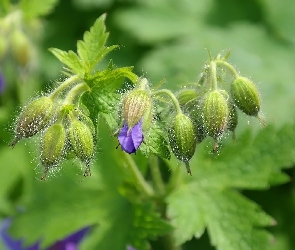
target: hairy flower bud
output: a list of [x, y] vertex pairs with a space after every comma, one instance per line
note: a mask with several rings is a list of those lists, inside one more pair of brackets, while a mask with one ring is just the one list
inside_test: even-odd
[[229, 111], [227, 102], [224, 96], [220, 91], [216, 90], [210, 92], [205, 95], [202, 104], [202, 116], [204, 123], [204, 127], [207, 134], [215, 139], [217, 139], [223, 132], [226, 128], [228, 121], [229, 115]]
[[233, 82], [231, 85], [231, 94], [234, 101], [237, 107], [246, 114], [250, 116], [257, 116], [260, 109], [260, 101], [258, 91], [254, 83], [249, 79], [245, 77], [237, 77]]
[[25, 66], [26, 65], [32, 60], [33, 54], [33, 49], [31, 43], [28, 38], [23, 32], [19, 30], [15, 30], [13, 34], [12, 33], [11, 41], [12, 51], [13, 55], [16, 60], [21, 66]]
[[201, 99], [197, 99], [187, 103], [184, 108], [189, 114], [190, 118], [191, 118], [195, 128], [195, 131], [198, 144], [199, 143], [206, 137], [206, 131], [205, 133], [204, 123], [202, 115], [202, 112], [200, 104], [201, 103]]
[[95, 137], [96, 135], [96, 130], [94, 125], [93, 122], [90, 117], [85, 114], [84, 112], [80, 111], [76, 111], [75, 114], [76, 118], [80, 121], [84, 123], [90, 130], [93, 136]]
[[10, 145], [13, 146], [22, 138], [29, 138], [37, 133], [47, 125], [53, 113], [54, 104], [51, 98], [47, 97], [48, 96], [43, 96], [32, 101], [25, 107], [20, 115], [16, 124], [15, 133], [15, 137], [13, 141], [12, 141]]
[[198, 97], [198, 95], [196, 91], [192, 89], [186, 89], [182, 90], [179, 94], [178, 92], [177, 98], [179, 102], [180, 105], [183, 106], [187, 104], [192, 101]]
[[197, 139], [196, 141], [195, 129], [193, 124], [189, 117], [183, 114], [177, 114], [172, 123], [172, 125], [169, 132], [169, 139], [171, 147], [173, 152], [177, 158], [178, 159], [184, 162], [188, 162], [192, 157], [194, 155]]
[[94, 153], [94, 140], [93, 135], [90, 128], [84, 123], [80, 121], [76, 120], [72, 120], [70, 125], [69, 132], [69, 137], [71, 145], [75, 152], [77, 157], [83, 161], [86, 165], [89, 165]]
[[143, 89], [135, 89], [126, 94], [123, 103], [123, 112], [124, 118], [127, 124], [130, 129], [136, 125], [141, 119], [145, 114], [148, 110], [149, 113], [151, 110], [152, 105], [151, 98], [147, 91]]
[[66, 132], [64, 127], [61, 123], [58, 123], [51, 125], [44, 133], [41, 140], [41, 153], [40, 158], [42, 163], [45, 168], [45, 170], [48, 169], [53, 166], [56, 166], [60, 160], [61, 160], [64, 153], [64, 149], [66, 140]]

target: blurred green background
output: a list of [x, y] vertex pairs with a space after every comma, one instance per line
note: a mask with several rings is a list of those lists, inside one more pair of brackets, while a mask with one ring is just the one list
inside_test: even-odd
[[[231, 50], [229, 61], [245, 76], [249, 77], [258, 85], [262, 100], [262, 113], [268, 123], [277, 127], [294, 122], [295, 90], [295, 0], [261, 0], [144, 0], [59, 0], [49, 15], [44, 15], [34, 24], [30, 23], [24, 33], [31, 39], [33, 50], [31, 61], [23, 65], [16, 61], [10, 52], [1, 57], [0, 69], [5, 82], [4, 88], [0, 95], [0, 216], [4, 218], [13, 214], [35, 195], [36, 187], [52, 190], [50, 200], [64, 193], [57, 190], [58, 185], [68, 178], [80, 183], [78, 166], [71, 170], [63, 170], [68, 174], [58, 174], [49, 181], [58, 184], [45, 187], [36, 180], [42, 171], [38, 163], [38, 150], [36, 139], [22, 141], [13, 150], [7, 146], [13, 135], [11, 128], [20, 106], [42, 91], [47, 91], [55, 80], [61, 77], [62, 64], [46, 49], [53, 47], [65, 50], [76, 50], [76, 41], [82, 38], [84, 33], [102, 13], [107, 13], [106, 25], [110, 35], [108, 45], [120, 44], [120, 49], [110, 55], [117, 67], [135, 65], [134, 71], [139, 75], [145, 75], [153, 85], [165, 78], [164, 87], [174, 90], [196, 81], [204, 64], [208, 59], [207, 49], [214, 55], [223, 50]], [[271, 249], [282, 250], [295, 250], [295, 208], [294, 185], [293, 180], [287, 184], [264, 191], [248, 191], [244, 193], [259, 203], [265, 211], [277, 219], [278, 225], [269, 229], [277, 237]], [[240, 115], [237, 137], [249, 128], [257, 132], [262, 127], [257, 120]], [[115, 139], [102, 138], [99, 143], [110, 150], [101, 150], [99, 161], [106, 165], [113, 155], [110, 151], [117, 145]], [[211, 249], [207, 234], [199, 240], [193, 240], [187, 243], [184, 249]], [[99, 179], [95, 174], [99, 167], [94, 169], [94, 178], [79, 185], [94, 185]], [[294, 178], [294, 168], [290, 168], [286, 173]], [[2, 9], [1, 18], [5, 17], [7, 13]], [[0, 48], [5, 37], [1, 36]], [[68, 163], [69, 167], [76, 163]], [[143, 158], [138, 161], [146, 162]], [[290, 159], [295, 157], [290, 154]], [[109, 60], [105, 60], [105, 66]]]

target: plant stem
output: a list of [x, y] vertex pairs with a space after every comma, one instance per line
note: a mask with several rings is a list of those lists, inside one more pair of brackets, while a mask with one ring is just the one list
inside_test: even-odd
[[215, 60], [215, 62], [218, 66], [219, 65], [226, 67], [232, 74], [234, 78], [236, 78], [240, 75], [238, 73], [232, 65], [227, 62], [223, 60], [218, 59], [220, 60]]
[[216, 65], [215, 61], [211, 61], [210, 64], [210, 82], [212, 90], [216, 90], [218, 86], [217, 85], [217, 78]]
[[164, 94], [168, 95], [172, 101], [176, 110], [177, 114], [181, 114], [182, 112], [178, 101], [174, 94], [169, 90], [167, 89], [160, 89], [162, 90], [155, 91], [153, 94], [153, 95]]
[[68, 78], [55, 89], [50, 95], [51, 98], [53, 99], [57, 98], [58, 95], [74, 82], [79, 79], [79, 76], [77, 75], [73, 75], [75, 76], [72, 76]]
[[64, 104], [70, 104], [74, 103], [75, 99], [83, 93], [83, 92], [88, 91], [90, 90], [89, 86], [85, 83], [80, 83], [72, 88], [68, 93], [64, 101]]
[[154, 191], [151, 186], [147, 183], [139, 170], [135, 162], [131, 156], [132, 155], [124, 153], [123, 155], [124, 155], [127, 162], [127, 164], [133, 175], [137, 181], [139, 185], [144, 192], [147, 196], [152, 196], [154, 195]]
[[163, 182], [163, 181], [159, 167], [159, 162], [158, 158], [154, 155], [151, 155], [149, 158], [149, 163], [151, 171], [151, 173], [155, 186], [156, 192], [157, 192], [159, 196], [161, 196], [165, 194], [165, 186]]

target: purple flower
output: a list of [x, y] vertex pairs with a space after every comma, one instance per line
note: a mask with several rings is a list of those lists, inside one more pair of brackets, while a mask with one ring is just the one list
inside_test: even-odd
[[131, 154], [131, 153], [135, 153], [141, 144], [143, 140], [142, 126], [142, 122], [140, 120], [135, 126], [130, 129], [125, 121], [124, 125], [119, 134], [118, 139], [122, 149], [123, 150], [128, 153]]
[[[32, 246], [26, 247], [23, 246], [23, 240], [21, 239], [17, 239], [19, 240], [14, 239], [9, 235], [7, 231], [10, 226], [11, 222], [10, 218], [3, 220], [1, 227], [0, 228], [0, 237], [2, 241], [7, 248], [9, 250], [40, 250], [40, 242], [35, 242]], [[53, 244], [53, 245], [47, 248], [47, 250], [76, 250], [78, 249], [78, 245], [79, 243], [87, 233], [89, 231], [90, 227], [86, 227], [82, 229]]]

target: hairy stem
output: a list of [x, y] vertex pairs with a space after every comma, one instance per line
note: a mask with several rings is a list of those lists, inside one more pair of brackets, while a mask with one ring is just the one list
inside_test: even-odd
[[177, 114], [181, 114], [182, 112], [178, 101], [174, 94], [169, 90], [167, 89], [163, 89], [156, 91], [152, 94], [155, 95], [165, 94], [168, 95], [172, 101], [176, 110]]
[[154, 195], [154, 191], [152, 188], [146, 181], [139, 170], [134, 160], [133, 159], [130, 154], [125, 154], [124, 152], [125, 159], [129, 168], [131, 171], [134, 177], [144, 193], [148, 196], [152, 196]]
[[232, 74], [234, 78], [236, 78], [240, 75], [238, 73], [232, 65], [227, 62], [223, 60], [218, 59], [220, 60], [215, 60], [215, 63], [218, 65], [223, 66], [229, 70]]
[[51, 98], [53, 99], [57, 98], [57, 96], [61, 93], [73, 83], [79, 79], [79, 76], [77, 75], [73, 75], [75, 76], [72, 76], [68, 78], [57, 87], [50, 95]]
[[156, 191], [159, 196], [161, 196], [165, 194], [165, 187], [161, 174], [159, 167], [159, 160], [156, 155], [151, 155], [149, 158], [149, 163], [151, 171], [151, 173], [155, 187]]
[[73, 87], [68, 93], [64, 101], [65, 104], [70, 104], [74, 103], [76, 98], [78, 97], [83, 93], [90, 90], [89, 86], [85, 83], [79, 83], [79, 84]]
[[215, 61], [211, 61], [210, 64], [210, 82], [212, 90], [216, 90], [218, 86], [217, 85], [217, 78], [216, 65]]

